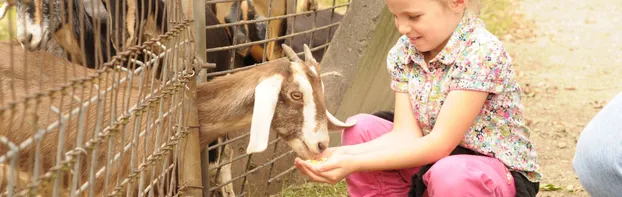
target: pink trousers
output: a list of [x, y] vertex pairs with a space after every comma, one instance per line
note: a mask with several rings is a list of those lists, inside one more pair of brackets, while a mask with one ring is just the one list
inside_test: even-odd
[[[498, 197], [512, 197], [516, 194], [513, 177], [503, 163], [496, 159], [491, 157], [471, 155], [452, 155], [437, 161], [423, 176], [423, 180], [427, 187], [425, 195], [433, 197], [468, 197], [472, 196], [481, 197], [493, 196]], [[351, 197], [407, 197], [411, 183], [411, 178], [420, 168], [410, 168], [397, 170], [362, 172], [355, 172], [346, 177], [347, 189]], [[370, 114], [359, 114], [349, 118], [357, 120], [356, 125], [343, 131], [341, 145], [352, 145], [366, 142], [378, 137], [390, 131], [394, 125], [390, 122]]]

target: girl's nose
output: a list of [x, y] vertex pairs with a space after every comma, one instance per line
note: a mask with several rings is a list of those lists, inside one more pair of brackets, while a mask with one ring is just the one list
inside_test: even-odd
[[398, 25], [398, 30], [400, 34], [406, 34], [410, 32], [411, 31], [411, 27], [407, 25]]

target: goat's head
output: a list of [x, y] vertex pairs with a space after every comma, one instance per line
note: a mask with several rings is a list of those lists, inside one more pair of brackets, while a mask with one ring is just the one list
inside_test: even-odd
[[[58, 35], [71, 36], [76, 32], [80, 31], [80, 29], [74, 29], [80, 27], [78, 19], [80, 14], [85, 13], [84, 22], [84, 28], [92, 29], [91, 17], [105, 20], [105, 9], [99, 0], [71, 0], [67, 1], [55, 0], [15, 0], [16, 13], [17, 17], [16, 23], [17, 25], [17, 39], [25, 49], [31, 51], [44, 49], [55, 33], [61, 33]], [[73, 23], [73, 28], [69, 27], [70, 21]], [[96, 10], [91, 9], [91, 2]]]
[[248, 153], [264, 151], [267, 147], [270, 129], [274, 131], [287, 142], [290, 147], [302, 158], [307, 159], [319, 154], [329, 146], [329, 131], [336, 131], [353, 126], [356, 122], [345, 123], [337, 119], [325, 108], [324, 97], [324, 87], [319, 74], [319, 64], [313, 57], [307, 45], [304, 46], [305, 61], [301, 60], [290, 47], [284, 44], [282, 46], [291, 62], [289, 74], [285, 75], [277, 74], [266, 78], [255, 87], [255, 101], [252, 118], [249, 144], [247, 148]]
[[[262, 22], [252, 23], [241, 25], [231, 26], [227, 27], [227, 31], [236, 45], [241, 44], [247, 43], [247, 42], [263, 40], [265, 36], [265, 31], [267, 24], [266, 20]], [[256, 14], [253, 3], [249, 0], [242, 1], [236, 1], [232, 3], [228, 13], [225, 17], [225, 23], [233, 23], [258, 19], [265, 18]], [[235, 49], [237, 53], [242, 56], [246, 56], [252, 46], [246, 46]]]

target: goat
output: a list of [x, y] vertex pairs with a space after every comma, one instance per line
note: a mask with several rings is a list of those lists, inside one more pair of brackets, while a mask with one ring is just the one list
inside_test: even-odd
[[[323, 10], [315, 13], [315, 16], [296, 16], [293, 28], [289, 26], [283, 28], [288, 32], [282, 35], [311, 30], [313, 26], [318, 27], [328, 26], [343, 19], [343, 15], [329, 10]], [[313, 32], [313, 39], [311, 39], [311, 33], [307, 33], [303, 35], [299, 35], [292, 37], [291, 42], [283, 41], [291, 46], [296, 51], [303, 51], [303, 44], [309, 43], [313, 46], [320, 46], [330, 42], [337, 28], [332, 26], [332, 28], [320, 30]], [[265, 40], [265, 35], [266, 23], [258, 22], [260, 23], [252, 23], [247, 26], [236, 31], [229, 29], [230, 32], [236, 32], [235, 38], [240, 42], [252, 42]], [[244, 48], [238, 51], [240, 55], [244, 56], [244, 64], [241, 66], [246, 66], [261, 63], [264, 57], [264, 50], [263, 45], [258, 44]], [[234, 18], [234, 7], [239, 6], [242, 12], [240, 17], [244, 20], [261, 19], [265, 17], [256, 14], [255, 7], [249, 0], [246, 0], [247, 4], [243, 2], [239, 5], [234, 4], [231, 9], [232, 11], [226, 18], [228, 23], [230, 18]], [[326, 50], [317, 50], [312, 53], [316, 60], [321, 61]]]
[[[101, 17], [101, 10], [95, 10], [85, 7], [82, 0], [71, 0], [67, 1], [55, 0], [16, 0], [14, 4], [16, 8], [17, 18], [16, 22], [17, 26], [17, 40], [21, 43], [23, 48], [30, 51], [41, 50], [51, 51], [50, 47], [57, 43], [62, 50], [63, 54], [57, 56], [64, 56], [72, 62], [85, 65], [90, 68], [94, 68], [98, 62], [107, 62], [116, 52], [114, 48], [110, 48], [111, 44], [106, 32], [107, 20]], [[98, 0], [86, 0], [88, 4], [98, 2]], [[14, 6], [5, 2], [6, 7]], [[83, 38], [84, 44], [80, 44]], [[59, 54], [58, 49], [55, 53]]]
[[[277, 60], [264, 65], [217, 78], [197, 85], [197, 97], [200, 143], [201, 149], [228, 132], [250, 126], [250, 137], [246, 153], [257, 153], [266, 150], [271, 131], [282, 137], [300, 158], [309, 159], [319, 154], [328, 147], [329, 140], [328, 131], [337, 131], [352, 126], [357, 122], [343, 123], [326, 110], [323, 97], [324, 88], [319, 75], [319, 63], [313, 58], [309, 49], [305, 47], [305, 61], [301, 60], [287, 45], [282, 45], [290, 60]], [[41, 51], [30, 52], [18, 47], [12, 51], [15, 55], [13, 67], [8, 58], [0, 58], [0, 87], [9, 87], [9, 83], [18, 90], [28, 90], [3, 94], [1, 106], [6, 106], [11, 99], [23, 100], [27, 92], [44, 91], [50, 90], [61, 79], [72, 79], [84, 76], [92, 76], [105, 71], [88, 69]], [[46, 126], [55, 120], [47, 116], [48, 110], [41, 110], [26, 106], [20, 107], [25, 102], [19, 103], [15, 107], [7, 111], [0, 111], [0, 136], [6, 137], [8, 141], [19, 144], [33, 136], [37, 132], [31, 127], [22, 127], [33, 121]], [[41, 141], [40, 158], [40, 169], [47, 171], [55, 165], [58, 135], [46, 135]], [[118, 176], [125, 177], [129, 172], [127, 163], [135, 163], [127, 152], [119, 159], [125, 163], [117, 165], [113, 164], [108, 169], [111, 180], [108, 184], [94, 184], [95, 196], [103, 196], [105, 185], [111, 191], [117, 183], [114, 178]], [[128, 86], [129, 100], [125, 101], [124, 96], [103, 96], [104, 103], [137, 103], [141, 96], [139, 80], [135, 78], [131, 85], [120, 83], [119, 87]], [[74, 116], [65, 121], [65, 150], [85, 146], [75, 141], [78, 136], [78, 117]], [[144, 121], [131, 118], [126, 121], [125, 128], [120, 127], [117, 135], [125, 135], [127, 139], [136, 139], [132, 131], [138, 129], [147, 128]], [[84, 108], [86, 123], [93, 123], [97, 114], [103, 114], [102, 123], [109, 123], [112, 110], [107, 108], [100, 112], [94, 107]], [[155, 144], [156, 135], [146, 135], [145, 139], [135, 140], [136, 158], [145, 158], [145, 144]], [[56, 106], [61, 111], [69, 111], [71, 103], [43, 97], [36, 102], [41, 106]], [[33, 145], [20, 150], [19, 166], [28, 166], [36, 151]], [[88, 160], [93, 156], [87, 153], [76, 174], [80, 180], [89, 180]], [[107, 143], [101, 143], [96, 151], [91, 152], [102, 156], [92, 158], [98, 164], [106, 163]], [[72, 90], [79, 101], [90, 97], [85, 88], [76, 88]], [[0, 55], [7, 57], [10, 53], [10, 45], [0, 43]], [[94, 124], [90, 124], [85, 127], [84, 136], [94, 136]], [[126, 145], [113, 139], [110, 143], [114, 151]], [[68, 182], [62, 182], [61, 190], [71, 189]], [[5, 154], [10, 150], [5, 146], [0, 146], [0, 154]], [[113, 76], [105, 75], [100, 81], [113, 81]], [[155, 178], [145, 174], [145, 183], [150, 183]], [[144, 113], [158, 113], [157, 109], [149, 108]], [[104, 179], [100, 176], [94, 180], [98, 183], [103, 183]], [[169, 125], [167, 118], [161, 121], [161, 125]], [[156, 163], [154, 169], [161, 169], [162, 163]], [[46, 61], [47, 65], [38, 67], [40, 61]], [[162, 103], [169, 103], [171, 98], [165, 97]], [[166, 128], [160, 136], [168, 136]], [[155, 87], [160, 87], [158, 81], [153, 81]], [[68, 174], [63, 174], [66, 181], [70, 178]], [[121, 109], [117, 109], [116, 114], [123, 114]], [[135, 187], [127, 191], [136, 193]], [[64, 72], [76, 69], [81, 72]], [[4, 181], [9, 178], [3, 176], [0, 180]], [[31, 79], [40, 80], [26, 80], [26, 76]], [[44, 192], [46, 187], [39, 190]]]
[[[86, 27], [90, 27], [94, 19], [100, 20], [102, 32], [106, 30], [106, 25], [110, 24], [115, 31], [107, 38], [103, 33], [101, 42], [104, 47], [111, 46], [111, 56], [115, 55], [117, 50], [123, 50], [124, 46], [137, 43], [139, 36], [141, 42], [157, 36], [161, 32], [166, 31], [166, 23], [162, 22], [166, 19], [165, 6], [161, 0], [139, 1], [121, 1], [128, 4], [134, 3], [132, 9], [128, 5], [124, 10], [115, 8], [121, 4], [116, 0], [108, 0], [104, 2], [97, 0], [73, 0], [73, 9], [74, 27], [76, 27], [78, 17], [82, 14]], [[40, 45], [43, 46], [47, 44], [49, 52], [53, 52], [60, 57], [66, 57], [63, 48], [68, 49], [80, 55], [86, 55], [88, 68], [95, 67], [94, 57], [97, 55], [93, 49], [94, 45], [92, 38], [94, 33], [92, 28], [85, 28], [85, 46], [86, 50], [84, 54], [80, 47], [73, 40], [77, 39], [79, 28], [74, 28], [76, 34], [57, 37], [53, 36], [41, 38]], [[44, 18], [42, 25], [44, 32], [55, 28], [45, 28], [51, 26], [52, 20], [58, 21], [56, 27], [65, 28], [69, 23], [59, 23], [62, 16], [60, 12], [65, 10], [59, 8], [60, 1], [52, 0], [56, 12], [49, 12], [48, 2], [37, 1], [33, 2], [21, 1], [16, 2], [22, 17], [18, 19], [18, 24], [31, 24], [35, 17]], [[221, 28], [217, 30], [207, 30], [207, 41], [209, 46], [225, 46], [230, 44], [227, 36]], [[216, 63], [220, 68], [228, 69], [230, 57], [229, 51], [209, 52], [207, 61]], [[30, 25], [20, 26], [23, 34], [35, 35], [39, 33], [36, 28], [23, 28]], [[214, 13], [206, 11], [207, 24], [218, 24]], [[226, 170], [219, 175], [212, 177], [225, 177], [220, 182], [227, 182], [230, 173]], [[71, 47], [53, 47], [57, 40], [67, 44], [72, 44]], [[233, 193], [233, 187], [230, 183], [222, 192]], [[138, 32], [131, 31], [134, 24], [141, 27]], [[218, 162], [211, 158], [210, 163], [216, 166]], [[26, 44], [26, 49], [36, 50], [41, 48], [32, 48]], [[103, 61], [109, 60], [105, 52]], [[9, 8], [11, 4], [6, 3], [4, 8]], [[132, 32], [132, 36], [126, 36], [128, 32]], [[228, 150], [228, 145], [220, 148]], [[104, 41], [108, 41], [108, 45], [103, 45]], [[127, 40], [122, 40], [123, 36], [127, 37]], [[223, 151], [215, 149], [211, 152]], [[231, 168], [227, 164], [224, 169]], [[140, 54], [138, 59], [145, 57]], [[69, 17], [66, 11], [64, 17]], [[27, 42], [22, 40], [22, 45]], [[45, 6], [36, 7], [41, 4]], [[144, 16], [138, 18], [134, 16]], [[58, 34], [63, 31], [59, 30]]]
[[[207, 49], [228, 46], [232, 44], [231, 40], [225, 28], [217, 28], [215, 29], [206, 29], [206, 36], [205, 40]], [[222, 51], [209, 52], [206, 54], [207, 58], [207, 62], [215, 63], [216, 67], [215, 71], [223, 71], [227, 70], [231, 68], [231, 58], [236, 54], [232, 54], [229, 50], [220, 50]], [[213, 9], [209, 8], [205, 8], [205, 22], [206, 26], [218, 25], [220, 23]]]
[[102, 0], [104, 5], [105, 10], [107, 10], [108, 15], [113, 32], [112, 41], [115, 47], [118, 51], [122, 51], [127, 47], [135, 45], [159, 36], [160, 35], [165, 33], [167, 29], [166, 19], [168, 14], [164, 0]]
[[[284, 16], [287, 12], [287, 0], [243, 0], [239, 2], [229, 3], [219, 3], [216, 7], [216, 13], [221, 23], [231, 23], [238, 22], [242, 20], [251, 20], [272, 17]], [[238, 44], [242, 44], [250, 41], [246, 34], [255, 30], [259, 30], [255, 35], [259, 35], [258, 40], [270, 39], [274, 39], [286, 33], [287, 23], [286, 19], [269, 20], [266, 24], [259, 24], [258, 28], [253, 28], [248, 25], [243, 26], [243, 28], [234, 28], [229, 30], [231, 38]], [[270, 61], [283, 57], [285, 51], [279, 46], [285, 42], [283, 40], [269, 41], [266, 46], [267, 52], [266, 59]], [[317, 0], [300, 0], [296, 6], [296, 13], [312, 10], [317, 10], [318, 5]], [[249, 50], [258, 50], [264, 47], [252, 46], [238, 51], [242, 56], [246, 56]], [[265, 36], [267, 30], [267, 37]]]

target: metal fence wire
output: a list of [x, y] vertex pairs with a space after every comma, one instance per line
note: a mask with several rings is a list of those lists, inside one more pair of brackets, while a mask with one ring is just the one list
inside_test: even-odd
[[[0, 196], [201, 196], [268, 196], [276, 194], [288, 185], [301, 183], [294, 173], [293, 160], [296, 154], [277, 136], [271, 134], [267, 152], [246, 154], [249, 133], [248, 128], [229, 133], [205, 147], [199, 147], [197, 108], [195, 101], [196, 83], [255, 67], [285, 57], [281, 44], [286, 43], [302, 56], [303, 44], [309, 45], [316, 60], [321, 61], [342, 18], [350, 4], [350, 0], [210, 0], [199, 1], [170, 0], [0, 0], [0, 22], [9, 25], [9, 39], [0, 43]], [[196, 12], [196, 5], [204, 6], [204, 11]], [[196, 26], [198, 20], [205, 28]]]
[[[350, 4], [349, 0], [205, 0], [205, 26], [206, 34], [204, 42], [206, 50], [205, 68], [209, 70], [207, 74], [208, 79], [237, 72], [255, 67], [277, 59], [286, 58], [280, 46], [284, 43], [291, 47], [301, 58], [303, 53], [303, 44], [307, 44], [310, 48], [315, 59], [319, 62], [323, 57]], [[271, 134], [268, 148], [262, 153], [247, 154], [245, 150], [249, 139], [250, 132], [246, 129], [235, 132], [229, 133], [218, 141], [212, 143], [202, 153], [202, 159], [209, 158], [209, 168], [203, 170], [203, 178], [204, 196], [269, 196], [277, 194], [288, 186], [301, 183], [301, 179], [295, 175], [295, 168], [292, 163], [296, 155], [277, 135]]]
[[[185, 144], [195, 130], [192, 123], [188, 97], [195, 74], [192, 65], [193, 56], [191, 22], [182, 13], [182, 0], [155, 1], [83, 0], [5, 0], [1, 10], [2, 21], [18, 31], [10, 33], [10, 40], [0, 43], [0, 185], [2, 196], [177, 196], [201, 185], [189, 185], [182, 175], [187, 152], [198, 152]], [[13, 9], [15, 15], [6, 12]]]

